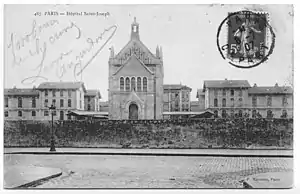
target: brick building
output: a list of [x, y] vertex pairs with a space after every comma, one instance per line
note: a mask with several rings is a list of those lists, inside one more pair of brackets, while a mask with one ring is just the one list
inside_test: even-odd
[[128, 43], [121, 50], [118, 54], [114, 54], [114, 49], [112, 46], [109, 61], [109, 92], [108, 97], [109, 119], [117, 120], [120, 119], [161, 119], [163, 111], [163, 64], [162, 49], [158, 47], [156, 49], [156, 53], [154, 54], [144, 45], [140, 39], [139, 30], [139, 25], [134, 18], [134, 21], [131, 26], [131, 37]]

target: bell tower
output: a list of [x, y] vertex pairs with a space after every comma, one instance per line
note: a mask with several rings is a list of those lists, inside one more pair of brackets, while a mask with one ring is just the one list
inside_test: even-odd
[[136, 21], [136, 17], [134, 17], [134, 21], [131, 25], [131, 39], [135, 39], [139, 40], [139, 25]]

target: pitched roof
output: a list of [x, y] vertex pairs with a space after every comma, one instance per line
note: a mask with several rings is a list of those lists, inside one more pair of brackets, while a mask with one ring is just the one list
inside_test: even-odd
[[44, 82], [39, 85], [38, 89], [77, 89], [81, 87], [83, 87], [83, 88], [86, 93], [86, 89], [83, 82]]
[[125, 68], [125, 65], [129, 63], [129, 62], [134, 56], [141, 64], [150, 74], [154, 74], [140, 59], [134, 54], [132, 54], [127, 60], [124, 64], [121, 64], [123, 65], [118, 68], [120, 69], [116, 69], [118, 70], [113, 74], [116, 75], [124, 66]]
[[189, 87], [185, 85], [177, 84], [165, 84], [164, 86], [163, 84], [163, 89], [165, 90], [178, 89], [176, 90], [185, 89], [189, 89], [190, 91], [193, 90]]
[[10, 89], [4, 89], [4, 95], [12, 95], [27, 96], [38, 96], [39, 94], [39, 93], [36, 89], [26, 88], [14, 88]]
[[204, 88], [249, 88], [251, 87], [248, 81], [246, 80], [230, 80], [224, 79], [226, 80], [208, 80], [204, 81]]
[[97, 96], [98, 95], [101, 99], [101, 95], [99, 90], [87, 90], [85, 94], [85, 96]]
[[293, 94], [293, 89], [291, 87], [285, 86], [280, 87], [280, 86], [267, 87], [265, 86], [260, 87], [254, 86], [256, 87], [249, 88], [248, 93], [251, 94]]

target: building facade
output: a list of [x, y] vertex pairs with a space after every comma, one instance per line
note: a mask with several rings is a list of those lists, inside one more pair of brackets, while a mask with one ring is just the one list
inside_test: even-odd
[[7, 120], [24, 120], [28, 119], [31, 120], [35, 120], [40, 119], [41, 110], [40, 109], [39, 92], [36, 88], [30, 89], [20, 89], [15, 87], [11, 89], [4, 89], [4, 119]]
[[190, 94], [192, 90], [191, 88], [184, 85], [178, 84], [175, 84], [171, 85], [165, 85], [163, 86], [164, 90], [164, 94], [163, 101], [164, 99], [163, 111], [166, 112], [173, 112], [178, 111], [176, 112], [190, 111], [191, 109], [190, 98]]
[[87, 90], [87, 91], [84, 96], [84, 110], [91, 111], [100, 111], [100, 103], [101, 95], [99, 90]]
[[134, 21], [131, 26], [131, 37], [129, 41], [119, 53], [115, 55], [113, 46], [111, 52], [109, 60], [109, 94], [108, 98], [109, 110], [109, 119], [115, 120], [126, 119], [130, 119], [134, 120], [139, 119], [161, 119], [163, 111], [163, 64], [162, 49], [158, 47], [156, 49], [156, 53], [154, 54], [141, 42], [139, 34], [139, 25], [134, 18]]
[[100, 103], [101, 96], [99, 91], [95, 90], [86, 90], [84, 83], [80, 82], [46, 82], [42, 83], [36, 88], [35, 87], [31, 89], [27, 88], [20, 88], [4, 89], [4, 118], [7, 120], [52, 120], [52, 115], [49, 108], [52, 105], [56, 106], [53, 112], [53, 120], [60, 120], [75, 119], [74, 117], [68, 114], [71, 111], [99, 111]]
[[215, 113], [215, 117], [242, 117], [246, 116], [253, 117], [272, 117], [276, 118], [285, 117], [293, 117], [293, 92], [291, 87], [281, 87], [277, 84], [272, 87], [259, 87], [255, 84], [252, 88], [247, 80], [226, 80], [216, 80], [204, 81], [203, 89], [197, 90], [198, 104], [201, 110], [204, 107], [205, 110], [209, 110]]

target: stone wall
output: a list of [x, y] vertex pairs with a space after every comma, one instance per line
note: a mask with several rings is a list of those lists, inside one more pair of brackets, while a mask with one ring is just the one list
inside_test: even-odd
[[[55, 121], [54, 126], [56, 145], [59, 147], [116, 147], [139, 148], [265, 148], [270, 146], [279, 148], [292, 148], [293, 144], [293, 119], [275, 119], [271, 120], [261, 119], [248, 119], [212, 119], [190, 120], [152, 120], [124, 121], [68, 121]], [[51, 131], [51, 122], [46, 121], [42, 122], [34, 121], [5, 121], [4, 132], [4, 147], [20, 147], [48, 147], [50, 143]]]

